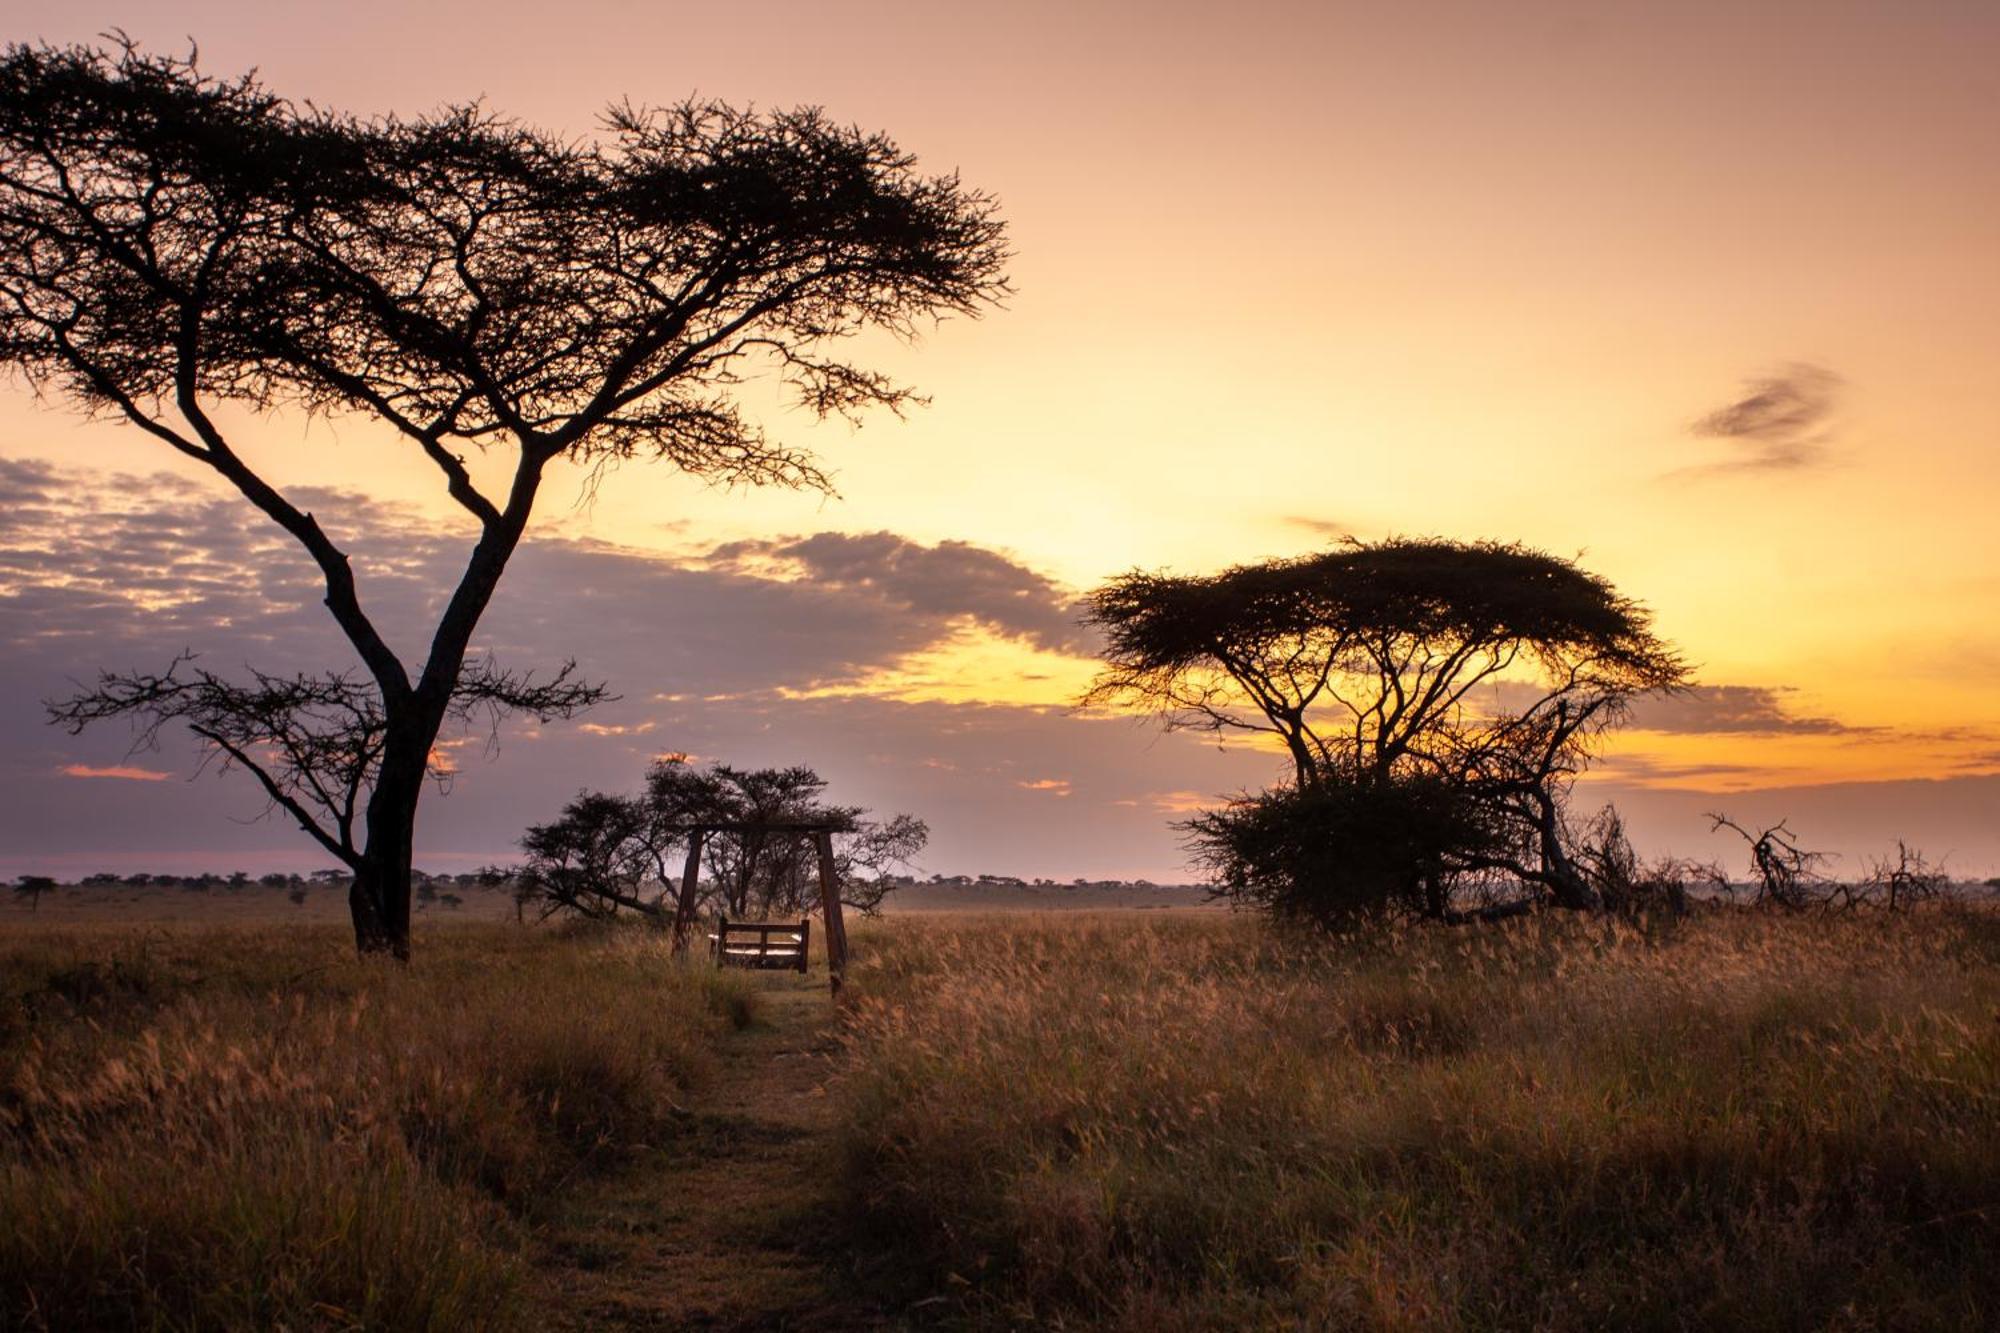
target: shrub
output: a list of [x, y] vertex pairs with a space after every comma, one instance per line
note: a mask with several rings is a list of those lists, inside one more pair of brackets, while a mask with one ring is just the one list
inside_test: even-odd
[[1221, 810], [1206, 812], [1183, 824], [1194, 859], [1209, 875], [1221, 896], [1292, 918], [1336, 926], [1386, 911], [1432, 916], [1443, 915], [1466, 868], [1499, 853], [1502, 836], [1479, 803], [1461, 785], [1421, 778], [1358, 780], [1331, 778], [1311, 787], [1285, 786], [1235, 800]]

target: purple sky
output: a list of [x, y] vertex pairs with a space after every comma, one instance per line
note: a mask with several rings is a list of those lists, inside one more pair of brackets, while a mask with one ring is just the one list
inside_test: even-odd
[[[482, 643], [508, 666], [552, 665], [569, 655], [622, 696], [579, 721], [472, 735], [452, 751], [462, 774], [422, 808], [419, 864], [450, 871], [513, 858], [513, 839], [581, 788], [631, 789], [652, 755], [672, 750], [749, 765], [810, 763], [831, 779], [837, 799], [924, 816], [935, 830], [926, 870], [1071, 877], [1183, 875], [1172, 821], [1198, 802], [1273, 779], [1273, 757], [1050, 706], [901, 699], [841, 688], [975, 628], [1061, 655], [1089, 653], [1075, 619], [1074, 592], [1001, 552], [961, 543], [926, 545], [885, 533], [825, 533], [724, 545], [681, 559], [558, 537], [532, 543], [515, 559]], [[178, 737], [136, 754], [117, 725], [74, 739], [43, 724], [39, 702], [103, 667], [154, 668], [190, 647], [218, 669], [315, 667], [350, 659], [316, 600], [315, 571], [228, 495], [178, 479], [0, 462], [0, 873], [317, 867], [324, 860], [281, 820], [259, 820], [260, 798], [242, 775], [189, 777], [194, 751]], [[2000, 780], [1978, 777], [1931, 783], [1839, 784], [1721, 794], [1596, 784], [1586, 798], [1618, 800], [1646, 851], [1715, 856], [1736, 851], [1707, 834], [1703, 811], [1722, 807], [1745, 819], [1789, 817], [1808, 842], [1861, 858], [1907, 836], [1971, 874], [1993, 864], [1991, 842], [1971, 840]], [[365, 534], [357, 562], [379, 623], [407, 636], [431, 613], [460, 538], [409, 509], [329, 490], [303, 495], [325, 522]], [[1792, 714], [1777, 692], [1735, 686], [1652, 707], [1639, 720], [1657, 734], [1769, 735], [1842, 729], [1834, 720]]]

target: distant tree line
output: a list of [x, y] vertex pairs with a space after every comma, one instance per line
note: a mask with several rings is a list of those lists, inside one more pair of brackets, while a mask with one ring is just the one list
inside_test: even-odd
[[[240, 890], [254, 886], [273, 889], [303, 887], [346, 889], [352, 874], [345, 869], [331, 868], [307, 872], [269, 872], [255, 877], [245, 871], [181, 873], [163, 872], [97, 872], [80, 877], [74, 884], [88, 888], [131, 887], [173, 887], [204, 891], [217, 889]], [[416, 885], [497, 888], [508, 883], [509, 871], [489, 866], [473, 872], [441, 873], [412, 870], [412, 880]], [[49, 887], [56, 887], [59, 882], [47, 876], [22, 876], [22, 880], [46, 880]]]

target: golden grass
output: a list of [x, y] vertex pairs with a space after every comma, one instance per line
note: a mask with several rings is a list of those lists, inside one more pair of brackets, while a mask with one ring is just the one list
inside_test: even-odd
[[466, 925], [425, 932], [410, 969], [355, 959], [339, 929], [13, 931], [0, 938], [0, 1327], [37, 1328], [466, 1328], [518, 1322], [522, 1230], [573, 1176], [669, 1134], [685, 1090], [701, 1076], [722, 1030], [750, 1021], [755, 997], [740, 975], [671, 966], [656, 935]]
[[1847, 920], [1788, 919], [1715, 911], [1649, 929], [1566, 917], [1333, 941], [1282, 935], [1238, 917], [1087, 917], [899, 921], [870, 929], [850, 984], [849, 1052], [840, 1091], [854, 1235], [890, 1272], [951, 1274], [949, 1317], [971, 1323], [1176, 1329], [1293, 1325], [1345, 1327], [1986, 1327], [2000, 1309], [2000, 917], [1964, 911]]

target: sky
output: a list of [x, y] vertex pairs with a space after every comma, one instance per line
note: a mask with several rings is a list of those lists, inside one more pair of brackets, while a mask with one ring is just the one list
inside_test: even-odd
[[[419, 862], [453, 870], [511, 857], [513, 838], [580, 788], [630, 789], [654, 753], [817, 766], [839, 799], [929, 820], [931, 871], [1183, 878], [1174, 818], [1282, 774], [1273, 757], [1070, 710], [1092, 667], [1076, 599], [1131, 567], [1195, 572], [1393, 534], [1521, 541], [1578, 560], [1648, 606], [1706, 688], [1639, 714], [1584, 789], [1624, 810], [1643, 851], [1730, 857], [1702, 813], [1778, 820], [1856, 869], [1906, 837], [1965, 875], [2000, 874], [2000, 469], [2000, 9], [1986, 3], [1052, 4], [564, 4], [337, 4], [0, 2], [8, 38], [76, 42], [117, 27], [293, 96], [350, 111], [416, 113], [468, 99], [568, 135], [589, 135], [610, 99], [818, 105], [998, 197], [1014, 256], [1006, 307], [860, 353], [931, 398], [907, 417], [820, 424], [754, 384], [744, 400], [779, 439], [811, 449], [834, 474], [838, 496], [710, 491], [663, 467], [625, 466], [595, 488], [559, 474], [493, 609], [486, 642], [511, 662], [571, 654], [621, 696], [582, 720], [470, 739], [452, 792], [423, 806]], [[338, 660], [303, 561], [201, 471], [126, 427], [88, 423], [14, 385], [0, 408], [0, 871], [318, 866], [323, 858], [260, 810], [241, 778], [189, 777], [187, 746], [130, 755], [127, 734], [64, 735], [45, 726], [40, 701], [102, 667], [150, 666], [190, 647], [220, 667]], [[389, 621], [415, 628], [462, 535], [429, 467], [363, 421], [241, 420], [261, 466], [344, 521]]]

